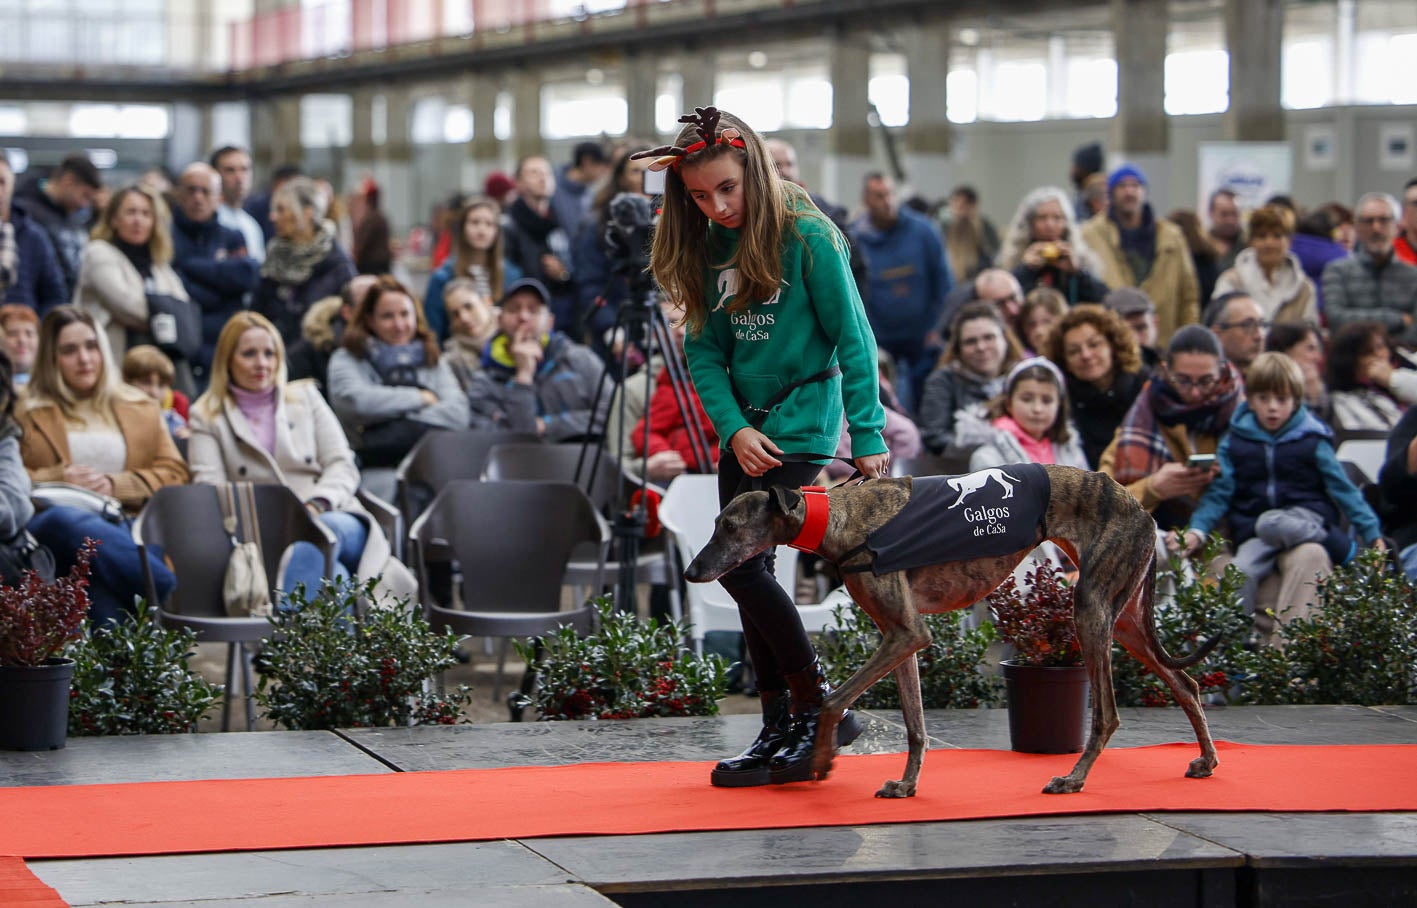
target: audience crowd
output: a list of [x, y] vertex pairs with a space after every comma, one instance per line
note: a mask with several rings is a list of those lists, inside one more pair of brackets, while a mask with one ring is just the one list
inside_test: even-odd
[[[402, 254], [371, 179], [347, 198], [294, 167], [277, 168], [266, 190], [254, 195], [249, 152], [230, 145], [187, 167], [165, 191], [148, 181], [112, 187], [82, 152], [22, 182], [0, 153], [0, 346], [12, 415], [1, 432], [33, 484], [63, 482], [114, 497], [131, 516], [164, 484], [252, 481], [287, 485], [338, 540], [335, 572], [407, 590], [412, 581], [365, 504], [427, 431], [499, 427], [556, 442], [604, 439], [629, 472], [664, 486], [681, 472], [716, 469], [690, 442], [700, 433], [718, 445], [696, 397], [679, 407], [660, 351], [650, 360], [615, 319], [635, 283], [602, 243], [616, 194], [644, 194], [638, 141], [612, 148], [586, 141], [561, 168], [537, 155], [445, 205], [427, 245], [430, 277], [414, 286], [393, 276]], [[1394, 195], [1381, 191], [1304, 210], [1285, 198], [1246, 212], [1228, 189], [1211, 194], [1205, 211], [1154, 211], [1144, 171], [1128, 163], [1104, 173], [1102, 149], [1089, 145], [1073, 156], [1072, 191], [1049, 185], [1026, 191], [1002, 231], [981, 215], [977, 190], [959, 185], [940, 205], [902, 197], [892, 175], [873, 171], [848, 206], [811, 196], [844, 232], [879, 353], [890, 444], [903, 469], [952, 473], [1024, 460], [1100, 469], [1126, 487], [1158, 521], [1158, 551], [1195, 551], [1204, 533], [1221, 531], [1249, 580], [1244, 597], [1258, 617], [1306, 614], [1316, 576], [1352, 558], [1361, 546], [1387, 547], [1402, 570], [1417, 579], [1417, 357], [1417, 178]], [[121, 621], [145, 586], [143, 564], [125, 529], [90, 511], [42, 502], [37, 514], [11, 508], [63, 566], [86, 535], [102, 540], [94, 575], [92, 620]], [[1380, 468], [1354, 469], [1339, 462], [1344, 440], [1386, 445]], [[316, 550], [291, 552], [284, 581], [314, 583], [325, 565]], [[784, 177], [800, 183], [792, 146], [774, 140], [772, 155]], [[148, 564], [161, 594], [178, 582], [169, 563]]]

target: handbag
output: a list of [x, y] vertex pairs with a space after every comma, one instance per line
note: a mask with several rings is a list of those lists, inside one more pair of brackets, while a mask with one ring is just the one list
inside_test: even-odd
[[27, 571], [34, 571], [42, 582], [51, 583], [55, 580], [56, 568], [52, 552], [25, 529], [21, 530], [9, 539], [0, 541], [0, 583], [13, 589], [21, 584]]
[[146, 295], [149, 313], [149, 330], [153, 343], [167, 355], [194, 361], [200, 351], [202, 341], [201, 308], [195, 303], [172, 295], [150, 291]]
[[71, 507], [97, 514], [109, 522], [120, 525], [126, 523], [126, 515], [120, 500], [67, 482], [40, 482], [32, 487], [31, 498], [37, 510], [44, 510], [50, 507], [59, 506]]
[[[226, 612], [230, 617], [268, 617], [272, 612], [271, 591], [263, 560], [256, 529], [258, 525], [254, 498], [251, 483], [224, 483], [217, 486], [223, 517], [223, 526], [232, 544], [232, 550], [228, 560], [223, 580], [223, 599]], [[238, 522], [244, 526], [250, 541], [242, 541], [238, 534]]]

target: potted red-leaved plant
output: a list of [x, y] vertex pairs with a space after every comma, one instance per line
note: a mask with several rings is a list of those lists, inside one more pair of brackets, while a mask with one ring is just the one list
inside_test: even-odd
[[1089, 686], [1073, 620], [1073, 591], [1060, 567], [1046, 562], [1025, 575], [1022, 585], [1011, 575], [987, 599], [999, 638], [1014, 647], [1014, 656], [1001, 662], [1008, 702], [1012, 749], [1032, 753], [1069, 753], [1081, 751], [1086, 743]]
[[97, 543], [87, 538], [69, 575], [47, 583], [31, 570], [16, 587], [0, 585], [0, 748], [14, 750], [49, 750], [63, 748], [66, 738], [73, 661], [60, 655], [67, 643], [80, 635], [89, 607], [88, 588], [90, 569]]

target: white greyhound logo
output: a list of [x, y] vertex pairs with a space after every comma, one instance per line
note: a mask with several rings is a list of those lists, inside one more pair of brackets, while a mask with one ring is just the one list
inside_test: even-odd
[[953, 509], [961, 505], [971, 494], [984, 488], [991, 479], [997, 481], [1003, 489], [1002, 499], [1012, 498], [1014, 493], [1013, 484], [1020, 481], [997, 468], [991, 468], [965, 475], [946, 479], [947, 485], [960, 493], [959, 498], [947, 509]]

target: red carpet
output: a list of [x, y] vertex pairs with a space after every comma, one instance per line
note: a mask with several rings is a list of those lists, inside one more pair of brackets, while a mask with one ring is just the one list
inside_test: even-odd
[[67, 903], [59, 897], [56, 891], [36, 878], [20, 857], [0, 855], [0, 905], [22, 908], [67, 908]]
[[1221, 743], [1217, 775], [1207, 780], [1185, 779], [1182, 773], [1198, 751], [1194, 743], [1105, 750], [1080, 795], [1042, 795], [1043, 784], [1072, 767], [1076, 755], [1041, 756], [999, 751], [939, 750], [928, 752], [919, 796], [909, 800], [874, 799], [881, 782], [903, 771], [905, 754], [842, 756], [827, 782], [733, 790], [711, 788], [705, 763], [624, 763], [287, 779], [177, 782], [0, 789], [0, 816], [11, 818], [0, 830], [0, 853], [39, 858], [249, 850], [804, 826], [831, 826], [1057, 814], [1154, 811], [1417, 811], [1417, 745], [1361, 746], [1264, 746]]

